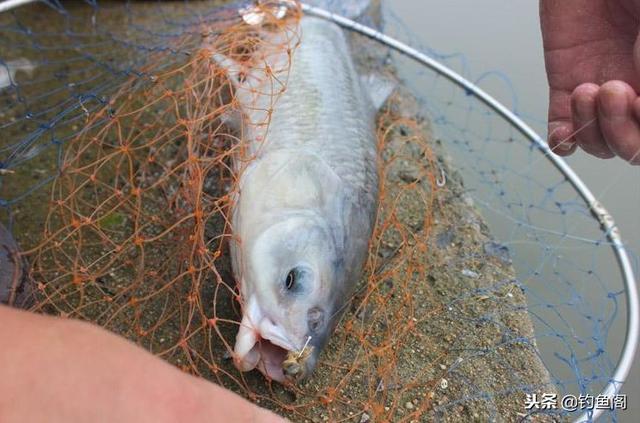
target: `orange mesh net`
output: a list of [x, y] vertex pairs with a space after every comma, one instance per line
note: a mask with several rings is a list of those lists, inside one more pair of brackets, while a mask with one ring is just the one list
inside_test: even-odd
[[[232, 352], [244, 304], [231, 271], [228, 247], [235, 242], [230, 216], [242, 169], [253, 160], [248, 136], [232, 125], [237, 103], [246, 104], [212, 54], [229, 57], [263, 78], [272, 91], [257, 94], [267, 128], [270, 111], [278, 111], [281, 89], [295, 90], [285, 75], [275, 72], [259, 60], [265, 50], [284, 53], [290, 61], [300, 54], [296, 22], [303, 17], [294, 2], [206, 0], [190, 1], [124, 2], [106, 0], [81, 2], [40, 1], [0, 13], [0, 268], [0, 301], [21, 305], [25, 293], [35, 289], [33, 311], [88, 320], [116, 332], [184, 370], [225, 386], [296, 421], [496, 421], [549, 420], [575, 417], [573, 411], [526, 406], [526, 399], [555, 393], [594, 399], [612, 379], [620, 360], [630, 302], [619, 270], [624, 256], [575, 186], [575, 176], [545, 160], [546, 150], [471, 91], [460, 89], [447, 78], [401, 55], [392, 47], [345, 30], [359, 74], [396, 72], [403, 80], [378, 116], [380, 192], [377, 220], [364, 273], [310, 380], [286, 388], [255, 371], [240, 374], [234, 366]], [[379, 9], [380, 1], [372, 0], [370, 9], [357, 20], [371, 27], [384, 20], [384, 33], [403, 41], [481, 85], [493, 84], [517, 106], [518, 94], [505, 74], [490, 72], [472, 76], [465, 55], [439, 53], [437, 37], [421, 48], [418, 35], [393, 14], [395, 4]], [[310, 1], [343, 16], [350, 16], [364, 1]], [[575, 412], [604, 412], [615, 421], [616, 411], [580, 406]], [[282, 43], [270, 44], [262, 34], [282, 34]], [[27, 268], [36, 284], [31, 286], [21, 276]], [[442, 17], [430, 12], [417, 25]], [[13, 254], [20, 246], [25, 264]], [[245, 8], [259, 2], [264, 10]]]
[[[381, 182], [378, 214], [364, 275], [342, 320], [321, 357], [314, 375], [299, 385], [286, 387], [269, 381], [257, 372], [239, 373], [233, 365], [233, 346], [239, 323], [242, 300], [231, 272], [227, 246], [233, 231], [229, 217], [241, 165], [234, 164], [250, 140], [225, 123], [234, 103], [234, 91], [224, 70], [211, 59], [213, 51], [254, 67], [255, 53], [265, 47], [259, 31], [283, 31], [291, 42], [280, 45], [294, 56], [298, 34], [291, 30], [300, 15], [299, 10], [282, 20], [268, 13], [258, 27], [239, 22], [201, 29], [202, 47], [172, 67], [163, 67], [165, 52], [155, 54], [144, 72], [151, 76], [142, 86], [139, 77], [131, 78], [99, 113], [86, 113], [84, 127], [66, 146], [60, 173], [53, 183], [41, 241], [25, 253], [37, 286], [35, 311], [92, 321], [124, 336], [187, 372], [209, 379], [296, 420], [366, 421], [368, 415], [379, 420], [409, 421], [424, 418], [433, 408], [437, 389], [446, 389], [444, 362], [452, 363], [450, 335], [430, 330], [430, 321], [449, 315], [428, 282], [433, 244], [431, 233], [440, 198], [438, 188], [442, 165], [433, 156], [426, 123], [403, 113], [400, 96], [393, 97], [378, 118], [379, 173]], [[272, 70], [264, 69], [264, 78], [273, 78], [272, 104], [276, 108], [279, 89], [286, 81], [275, 80]], [[94, 124], [108, 117], [107, 124]]]

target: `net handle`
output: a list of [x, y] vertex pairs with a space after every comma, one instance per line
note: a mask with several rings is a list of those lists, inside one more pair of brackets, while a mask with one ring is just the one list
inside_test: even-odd
[[[553, 153], [545, 141], [527, 124], [517, 115], [479, 87], [451, 69], [421, 52], [375, 29], [342, 16], [317, 7], [302, 3], [301, 8], [307, 14], [331, 21], [346, 29], [368, 37], [383, 44], [433, 70], [477, 98], [504, 118], [541, 151], [544, 155], [568, 180], [588, 205], [594, 218], [599, 222], [602, 230], [610, 242], [622, 273], [627, 302], [627, 326], [624, 345], [612, 378], [600, 394], [611, 398], [619, 392], [630, 371], [638, 344], [640, 332], [640, 311], [638, 295], [632, 265], [618, 229], [612, 216], [593, 194], [581, 179], [563, 159]], [[588, 422], [596, 419], [603, 413], [601, 408], [582, 413], [574, 422]]]

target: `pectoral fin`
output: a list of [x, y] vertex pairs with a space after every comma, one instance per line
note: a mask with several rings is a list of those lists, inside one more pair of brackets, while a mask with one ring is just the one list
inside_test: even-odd
[[397, 80], [391, 76], [387, 76], [376, 73], [369, 73], [361, 77], [361, 81], [364, 88], [368, 94], [373, 105], [376, 110], [379, 110], [396, 88], [398, 84]]
[[241, 76], [243, 72], [243, 66], [238, 62], [222, 54], [214, 53], [211, 58], [218, 66], [226, 71], [228, 77], [236, 88], [241, 84]]

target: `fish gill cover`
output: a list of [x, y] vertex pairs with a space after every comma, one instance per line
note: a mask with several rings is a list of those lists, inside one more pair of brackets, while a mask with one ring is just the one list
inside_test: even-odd
[[[298, 36], [289, 24], [302, 16], [297, 5], [283, 11], [269, 3], [261, 8], [218, 2], [48, 2], [0, 13], [0, 212], [22, 251], [25, 281], [20, 295], [33, 311], [92, 321], [133, 341], [180, 368], [225, 386], [296, 421], [375, 421], [565, 419], [568, 411], [524, 407], [527, 393], [598, 394], [611, 379], [619, 352], [609, 341], [609, 331], [620, 329], [626, 307], [622, 285], [601, 278], [599, 268], [616, 266], [608, 241], [566, 177], [541, 160], [542, 154], [505, 120], [442, 77], [404, 62], [376, 43], [353, 35], [354, 53], [359, 70], [396, 73], [391, 58], [411, 81], [397, 89], [377, 116], [380, 184], [378, 215], [363, 276], [311, 379], [285, 387], [255, 372], [241, 373], [233, 366], [233, 349], [243, 301], [231, 271], [228, 246], [232, 233], [230, 214], [240, 173], [252, 161], [243, 132], [229, 124], [236, 94], [227, 74], [211, 57], [217, 53], [252, 67], [262, 66], [253, 59], [265, 41], [258, 30], [285, 33], [290, 42], [282, 45], [294, 58]], [[272, 79], [272, 108], [288, 84], [265, 67], [261, 76]], [[402, 26], [393, 20], [384, 30], [402, 32]]]

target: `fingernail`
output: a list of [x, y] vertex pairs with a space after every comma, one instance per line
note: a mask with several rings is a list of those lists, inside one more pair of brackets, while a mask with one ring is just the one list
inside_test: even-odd
[[551, 148], [555, 151], [562, 151], [566, 152], [571, 150], [574, 146], [574, 142], [567, 140], [560, 142], [553, 147]]
[[575, 142], [571, 136], [571, 129], [567, 123], [557, 122], [550, 122], [549, 125], [549, 131], [548, 142], [550, 146], [553, 150], [558, 150], [566, 152], [572, 149]]

